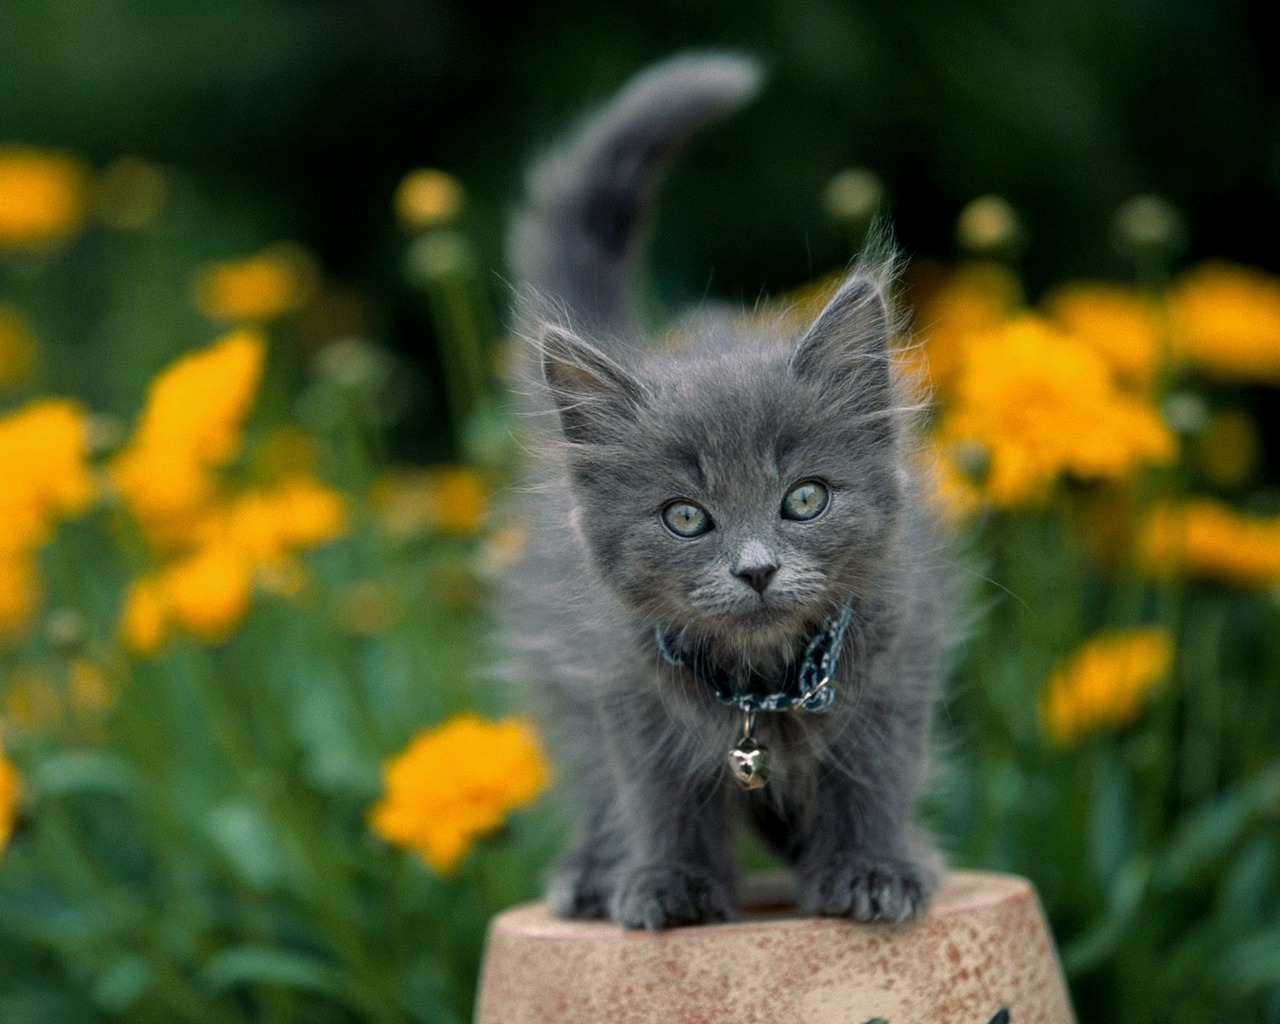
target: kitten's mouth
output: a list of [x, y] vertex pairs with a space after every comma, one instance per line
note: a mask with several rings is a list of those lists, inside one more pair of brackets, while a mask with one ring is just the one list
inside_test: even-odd
[[806, 606], [763, 598], [747, 602], [706, 615], [704, 621], [715, 633], [739, 634], [745, 631], [747, 635], [738, 641], [745, 639], [753, 646], [759, 644], [771, 648], [810, 628], [812, 618]]

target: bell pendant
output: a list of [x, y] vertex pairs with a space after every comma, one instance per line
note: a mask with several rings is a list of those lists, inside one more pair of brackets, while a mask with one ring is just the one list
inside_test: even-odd
[[768, 748], [760, 744], [752, 736], [746, 735], [729, 751], [728, 760], [731, 771], [735, 779], [744, 789], [751, 790], [759, 789], [765, 786], [769, 778], [769, 755]]

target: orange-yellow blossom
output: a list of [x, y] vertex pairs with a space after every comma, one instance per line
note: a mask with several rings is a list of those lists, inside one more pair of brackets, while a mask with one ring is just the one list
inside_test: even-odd
[[1084, 735], [1102, 728], [1122, 726], [1136, 718], [1148, 693], [1167, 675], [1172, 664], [1173, 648], [1167, 632], [1157, 627], [1099, 634], [1085, 644], [1070, 662], [1058, 669], [1048, 682], [1041, 704], [1042, 725], [1050, 739], [1059, 746], [1071, 746]]
[[113, 461], [111, 471], [116, 487], [148, 534], [162, 543], [189, 528], [192, 519], [211, 498], [217, 484], [212, 472], [236, 455], [240, 447], [243, 424], [256, 395], [265, 357], [265, 337], [254, 329], [231, 332], [208, 347], [180, 357], [152, 380], [145, 406], [129, 444]]
[[1038, 318], [1024, 315], [971, 339], [954, 383], [954, 402], [944, 411], [938, 435], [943, 444], [979, 444], [989, 457], [984, 492], [997, 507], [1013, 507], [1043, 500], [1063, 473], [1089, 480], [1124, 478], [1144, 464], [1168, 462], [1175, 452], [1174, 437], [1151, 406], [1120, 391], [1101, 356]]
[[21, 634], [34, 615], [42, 596], [42, 586], [34, 554], [26, 552], [10, 552], [0, 551], [0, 638]]
[[948, 394], [964, 359], [970, 339], [975, 335], [993, 330], [1015, 313], [1020, 300], [1020, 289], [1016, 278], [1008, 268], [996, 263], [975, 262], [961, 266], [949, 275], [938, 289], [928, 296], [916, 311], [914, 327], [920, 346], [905, 350], [903, 357], [911, 372], [917, 374], [940, 394]]
[[165, 563], [156, 573], [134, 582], [126, 596], [119, 629], [125, 645], [137, 654], [155, 653], [175, 626], [203, 642], [220, 642], [230, 636], [249, 611], [255, 580], [264, 576], [272, 580], [285, 572], [294, 553], [317, 546], [342, 535], [350, 521], [346, 500], [337, 492], [309, 478], [296, 477], [269, 488], [250, 491], [204, 515], [190, 533], [195, 546]]
[[87, 459], [85, 415], [77, 404], [63, 400], [38, 400], [0, 418], [0, 538], [0, 551], [31, 550], [44, 542], [54, 521], [84, 512], [94, 496], [95, 490]]
[[474, 842], [499, 828], [509, 812], [535, 799], [545, 787], [550, 774], [534, 730], [528, 722], [513, 718], [494, 722], [466, 713], [418, 734], [408, 747], [384, 765], [384, 796], [369, 810], [369, 826], [385, 840], [415, 851], [439, 874], [454, 873]]
[[305, 249], [295, 244], [281, 243], [252, 256], [212, 264], [199, 273], [194, 284], [196, 304], [200, 311], [211, 320], [229, 322], [261, 322], [273, 319], [298, 307], [311, 297], [316, 288], [318, 273], [314, 259]]
[[349, 520], [348, 503], [337, 491], [309, 478], [297, 475], [272, 487], [246, 492], [230, 504], [222, 521], [210, 525], [214, 532], [222, 533], [229, 543], [239, 548], [255, 563], [275, 561], [294, 551], [314, 547], [336, 538], [345, 532]]
[[1198, 499], [1179, 504], [1158, 506], [1147, 518], [1139, 538], [1139, 555], [1144, 565], [1154, 575], [1165, 576], [1181, 571], [1192, 576], [1241, 587], [1261, 587], [1280, 583], [1280, 516], [1261, 518], [1242, 515], [1223, 503], [1210, 499]]
[[1280, 384], [1280, 278], [1256, 269], [1224, 263], [1210, 263], [1192, 270], [1177, 281], [1169, 299], [1169, 321], [1175, 351], [1209, 375], [1224, 380]]
[[10, 839], [17, 814], [17, 808], [20, 789], [20, 780], [16, 769], [6, 756], [2, 747], [0, 747], [0, 854], [2, 854]]
[[75, 403], [61, 400], [34, 401], [0, 419], [0, 634], [20, 634], [39, 604], [41, 584], [36, 562], [37, 550], [48, 540], [56, 523], [84, 512], [96, 493], [87, 458], [85, 415]]
[[1078, 282], [1059, 287], [1045, 299], [1044, 305], [1049, 316], [1063, 331], [1100, 355], [1122, 384], [1145, 389], [1153, 382], [1165, 356], [1165, 325], [1159, 306], [1147, 296], [1135, 289], [1106, 283]]
[[4, 144], [0, 146], [0, 250], [38, 248], [70, 238], [82, 228], [88, 208], [91, 180], [89, 169], [76, 158], [57, 151], [22, 145]]

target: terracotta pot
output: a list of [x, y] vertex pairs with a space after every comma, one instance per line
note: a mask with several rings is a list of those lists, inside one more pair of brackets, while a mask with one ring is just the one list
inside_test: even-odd
[[859, 925], [839, 920], [786, 917], [775, 883], [748, 895], [749, 912], [741, 922], [671, 930], [660, 934], [625, 932], [612, 923], [565, 921], [554, 918], [543, 904], [522, 905], [497, 916], [490, 925], [476, 1013], [476, 1024], [866, 1024], [1071, 1024], [1074, 1020], [1056, 953], [1033, 887], [1022, 878], [988, 873], [956, 872], [949, 874], [927, 918], [904, 926]]

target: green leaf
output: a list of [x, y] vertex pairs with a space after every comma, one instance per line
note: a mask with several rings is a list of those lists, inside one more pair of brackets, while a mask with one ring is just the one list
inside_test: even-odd
[[273, 985], [305, 993], [321, 995], [351, 1003], [351, 988], [343, 974], [333, 966], [308, 955], [275, 947], [253, 944], [245, 944], [227, 948], [214, 956], [206, 966], [203, 975], [203, 982], [216, 993], [242, 985]]
[[211, 811], [208, 818], [207, 831], [214, 844], [238, 875], [255, 891], [266, 892], [277, 888], [287, 875], [275, 831], [257, 808], [243, 801], [233, 801], [222, 804]]
[[1160, 881], [1174, 887], [1183, 886], [1214, 865], [1239, 841], [1243, 839], [1258, 818], [1271, 811], [1280, 801], [1280, 764], [1275, 764], [1230, 790], [1220, 798], [1202, 807], [1187, 818], [1168, 844], [1160, 866]]
[[1136, 847], [1135, 824], [1137, 818], [1129, 772], [1114, 751], [1101, 766], [1095, 796], [1091, 803], [1088, 843], [1089, 862], [1095, 879], [1099, 885], [1107, 885], [1133, 855]]
[[1068, 976], [1075, 976], [1092, 968], [1113, 954], [1120, 945], [1138, 914], [1151, 878], [1151, 864], [1147, 857], [1134, 857], [1118, 874], [1110, 890], [1108, 911], [1104, 917], [1062, 949], [1063, 966]]
[[92, 990], [93, 998], [98, 1005], [109, 1012], [118, 1013], [126, 1011], [151, 988], [153, 979], [151, 969], [143, 959], [135, 955], [125, 955], [116, 959], [99, 976]]
[[1233, 989], [1246, 994], [1274, 985], [1280, 985], [1280, 925], [1273, 925], [1254, 932], [1232, 946], [1220, 959], [1219, 972], [1225, 983]]
[[31, 788], [36, 799], [72, 796], [84, 793], [101, 794], [105, 793], [131, 799], [137, 795], [139, 787], [138, 777], [132, 765], [124, 759], [108, 751], [62, 751], [50, 755], [37, 763], [30, 777]]

